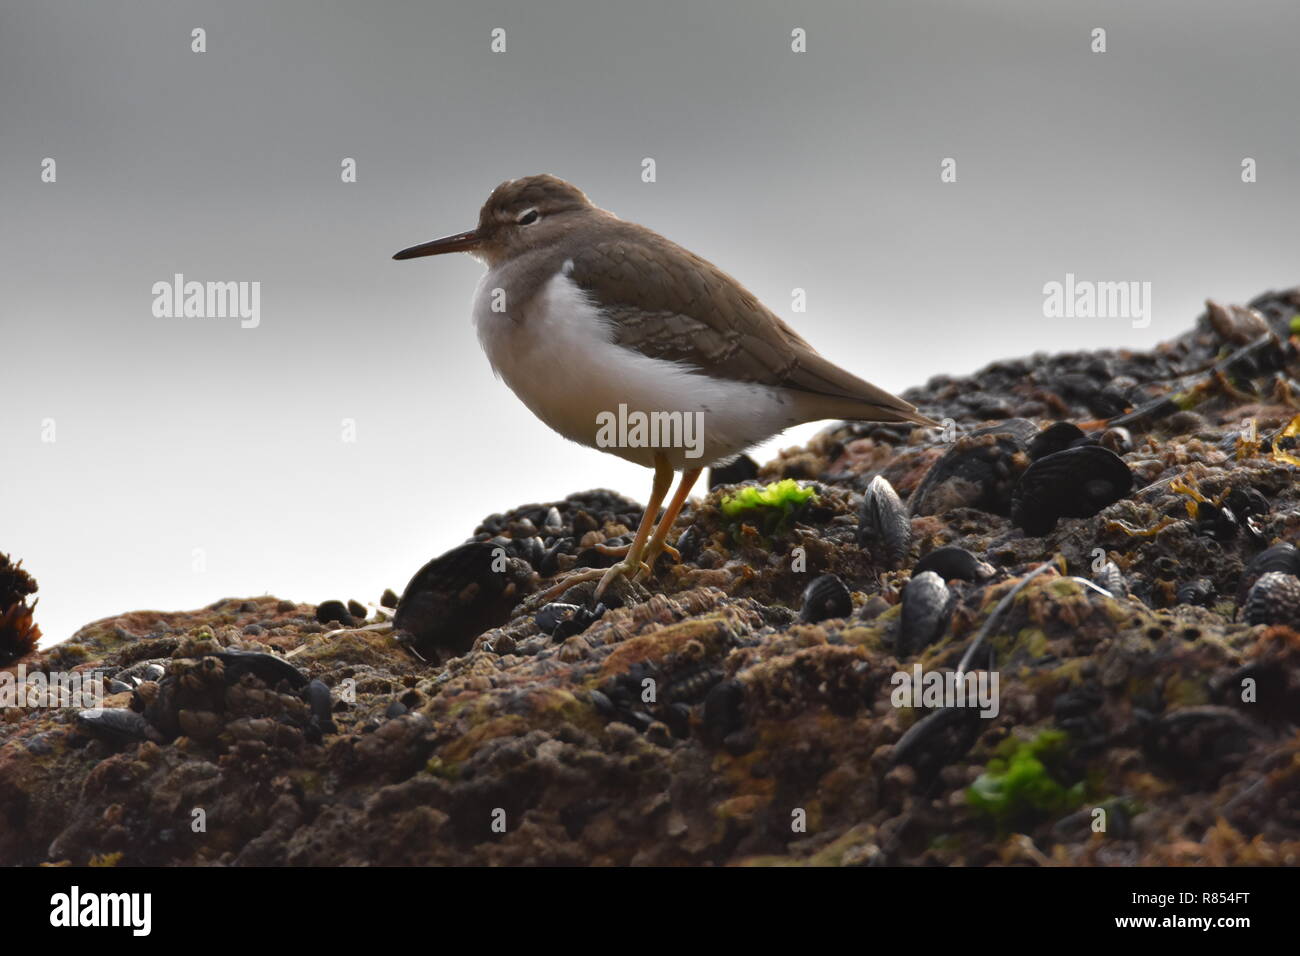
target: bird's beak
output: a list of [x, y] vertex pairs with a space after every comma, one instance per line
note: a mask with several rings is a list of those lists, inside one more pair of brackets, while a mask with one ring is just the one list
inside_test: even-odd
[[396, 260], [402, 260], [447, 253], [474, 251], [482, 241], [477, 229], [444, 237], [407, 248], [395, 254], [392, 258]]

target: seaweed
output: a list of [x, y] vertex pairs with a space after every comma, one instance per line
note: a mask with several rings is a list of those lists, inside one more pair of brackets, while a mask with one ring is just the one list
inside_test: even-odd
[[723, 497], [720, 503], [720, 509], [724, 515], [739, 524], [744, 520], [756, 518], [762, 523], [761, 533], [767, 537], [787, 530], [796, 516], [807, 503], [817, 501], [816, 489], [802, 486], [792, 478], [785, 478], [762, 487], [751, 485], [740, 488], [735, 494]]
[[37, 591], [37, 583], [21, 566], [21, 561], [13, 563], [8, 555], [0, 553], [0, 666], [5, 666], [18, 660], [34, 650], [40, 637], [40, 631], [33, 619], [35, 601], [29, 606], [25, 599]]
[[1045, 730], [1028, 742], [1012, 737], [999, 745], [997, 757], [989, 761], [988, 767], [967, 790], [967, 801], [972, 808], [996, 821], [1001, 828], [1071, 811], [1084, 799], [1085, 784], [1081, 781], [1067, 787], [1054, 778], [1049, 767], [1056, 765], [1063, 754], [1068, 737], [1063, 730]]

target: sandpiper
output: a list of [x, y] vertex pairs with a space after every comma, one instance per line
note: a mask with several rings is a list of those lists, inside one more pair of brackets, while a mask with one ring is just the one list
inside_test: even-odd
[[[594, 206], [578, 187], [548, 174], [502, 182], [482, 205], [477, 228], [404, 249], [392, 258], [400, 260], [452, 252], [469, 252], [488, 266], [472, 301], [478, 338], [494, 370], [536, 416], [564, 437], [655, 469], [651, 494], [631, 545], [603, 550], [624, 559], [611, 567], [577, 572], [553, 590], [599, 578], [593, 601], [618, 577], [647, 575], [662, 552], [678, 557], [666, 539], [703, 468], [727, 463], [752, 446], [796, 424], [825, 419], [903, 422], [939, 427], [914, 406], [832, 364], [735, 280], [717, 267], [649, 229]], [[655, 520], [678, 470], [682, 476], [657, 526]], [[703, 425], [695, 441], [680, 440], [694, 421]], [[627, 422], [682, 427], [625, 428]]]

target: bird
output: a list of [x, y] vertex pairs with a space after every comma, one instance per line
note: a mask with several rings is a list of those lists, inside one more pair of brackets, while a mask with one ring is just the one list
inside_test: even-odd
[[[666, 539], [704, 468], [720, 466], [790, 426], [825, 419], [910, 423], [926, 427], [943, 427], [909, 403], [831, 363], [736, 280], [715, 265], [657, 233], [594, 205], [580, 188], [551, 174], [540, 174], [504, 181], [491, 192], [473, 229], [405, 248], [393, 256], [396, 261], [465, 251], [487, 266], [473, 296], [472, 313], [478, 339], [495, 373], [540, 420], [565, 438], [653, 469], [652, 491], [631, 544], [598, 550], [622, 559], [609, 568], [579, 570], [546, 593], [555, 595], [583, 581], [598, 580], [593, 603], [621, 576], [635, 581], [649, 575], [661, 553], [681, 559]], [[677, 472], [682, 473], [672, 497], [667, 496]]]

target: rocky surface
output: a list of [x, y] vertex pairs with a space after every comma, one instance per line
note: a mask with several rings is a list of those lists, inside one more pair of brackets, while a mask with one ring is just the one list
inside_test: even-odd
[[[1296, 354], [1290, 342], [1300, 290], [1262, 296], [1245, 309], [1210, 306], [1191, 332], [1150, 352], [1089, 352], [1000, 362], [968, 378], [937, 378], [905, 397], [953, 424], [942, 432], [841, 424], [761, 468], [760, 484], [788, 478], [816, 495], [736, 512], [737, 485], [717, 486], [680, 517], [674, 534], [683, 562], [662, 559], [647, 586], [620, 587], [594, 610], [585, 584], [550, 602], [541, 594], [574, 567], [610, 561], [592, 546], [627, 534], [640, 516], [637, 504], [597, 491], [488, 517], [466, 545], [419, 572], [403, 597], [395, 631], [385, 610], [329, 601], [319, 608], [270, 598], [225, 600], [191, 613], [138, 612], [98, 622], [6, 668], [101, 674], [112, 710], [96, 717], [68, 708], [8, 708], [0, 725], [0, 862], [17, 863], [320, 865], [347, 864], [1293, 864], [1300, 861], [1300, 565], [1283, 545], [1299, 537]], [[949, 672], [963, 665], [1001, 680], [996, 717], [961, 708], [894, 706], [896, 673]]]

